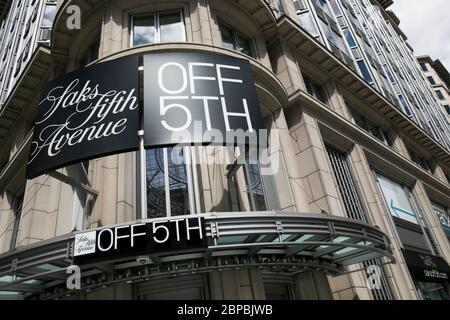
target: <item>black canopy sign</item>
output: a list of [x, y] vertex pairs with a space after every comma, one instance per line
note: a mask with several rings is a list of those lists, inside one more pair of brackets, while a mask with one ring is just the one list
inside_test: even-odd
[[403, 250], [403, 254], [405, 258], [408, 268], [413, 276], [419, 280], [424, 281], [435, 282], [446, 281], [450, 279], [450, 268], [446, 261], [442, 258], [421, 253], [415, 252], [408, 250]]
[[74, 257], [77, 264], [90, 263], [112, 258], [116, 259], [136, 255], [141, 255], [187, 249], [200, 248], [207, 248], [207, 238], [204, 218], [200, 216], [181, 216], [172, 218], [156, 219], [149, 221], [97, 229], [82, 232], [75, 235], [74, 246]]
[[222, 145], [240, 142], [247, 143], [251, 138], [256, 139], [258, 131], [265, 128], [262, 118], [249, 62], [245, 60], [218, 54], [186, 52], [152, 53], [144, 56], [144, 111], [145, 147], [168, 146], [178, 144], [209, 144]]
[[124, 152], [138, 149], [139, 112], [138, 107], [138, 57], [128, 57], [94, 65], [66, 75], [48, 83], [42, 93], [28, 163], [26, 177], [31, 179], [39, 175], [68, 165], [87, 160], [120, 152]]

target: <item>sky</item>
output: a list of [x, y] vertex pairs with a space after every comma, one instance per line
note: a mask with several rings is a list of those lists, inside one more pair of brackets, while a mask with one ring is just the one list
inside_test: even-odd
[[434, 59], [440, 59], [449, 71], [450, 69], [450, 21], [449, 17], [450, 11], [450, 0], [394, 0], [394, 5], [388, 8], [394, 11], [401, 21], [400, 27], [408, 37], [408, 41], [415, 51], [415, 55], [429, 55]]

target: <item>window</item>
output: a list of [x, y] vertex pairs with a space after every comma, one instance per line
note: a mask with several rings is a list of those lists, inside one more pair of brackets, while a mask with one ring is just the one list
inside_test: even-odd
[[182, 42], [186, 40], [185, 35], [184, 23], [181, 11], [172, 12], [156, 13], [133, 17], [133, 24], [132, 45], [135, 46], [165, 42]]
[[[326, 149], [330, 160], [332, 170], [338, 186], [339, 192], [347, 214], [349, 218], [365, 222], [367, 222], [367, 220], [354, 182], [350, 168], [347, 161], [347, 154], [326, 145]], [[372, 289], [371, 291], [375, 300], [393, 300], [393, 296], [387, 280], [386, 274], [380, 260], [373, 260], [364, 262], [364, 267], [367, 268], [374, 265], [379, 266], [381, 271], [381, 287], [378, 289]]]
[[309, 94], [320, 101], [325, 104], [327, 103], [327, 95], [326, 95], [324, 87], [320, 85], [307, 76], [304, 77], [305, 84], [308, 94]]
[[306, 11], [299, 14], [298, 15], [299, 20], [299, 24], [311, 35], [314, 37], [318, 37], [319, 33], [312, 17], [310, 12]]
[[367, 66], [367, 65], [364, 60], [358, 60], [357, 63], [362, 76], [365, 80], [365, 81], [369, 83], [373, 83], [373, 80], [369, 70]]
[[188, 172], [189, 168], [184, 164], [176, 164], [173, 160], [172, 155], [181, 156], [181, 159], [185, 157], [184, 148], [169, 148], [165, 149], [153, 149], [146, 152], [147, 157], [146, 161], [147, 171], [147, 203], [148, 217], [153, 218], [169, 216], [173, 216], [186, 215], [191, 213], [190, 194], [192, 191], [188, 186]]
[[428, 71], [428, 69], [426, 63], [420, 63], [420, 68], [421, 66], [422, 71]]
[[431, 76], [427, 76], [427, 78], [431, 85], [436, 85], [436, 83], [433, 77]]
[[432, 203], [433, 208], [443, 228], [445, 233], [450, 237], [450, 216], [448, 208], [447, 208], [436, 203]]
[[177, 12], [173, 13], [163, 13], [159, 14], [160, 42], [180, 42], [185, 41], [184, 29], [184, 25], [182, 19], [181, 12]]
[[[251, 212], [256, 211], [279, 210], [279, 201], [275, 194], [266, 196], [266, 189], [273, 189], [274, 181], [272, 176], [262, 175], [259, 164], [247, 157], [246, 161], [242, 163], [235, 161], [233, 153], [228, 147], [174, 147], [146, 150], [146, 168], [147, 214], [148, 218], [187, 215], [196, 213], [207, 205], [207, 211], [222, 212]], [[209, 184], [210, 191], [207, 195], [200, 196], [199, 183], [205, 187]], [[234, 159], [228, 165], [222, 162], [224, 156], [228, 159]], [[206, 160], [208, 158], [207, 162], [200, 165], [198, 161]], [[200, 179], [204, 173], [207, 179]], [[201, 201], [205, 197], [205, 202]]]
[[[56, 12], [56, 3], [49, 2], [51, 3], [46, 3], [42, 20], [41, 27], [40, 25], [39, 39], [38, 41], [44, 42], [48, 42], [51, 38], [51, 30], [53, 22]], [[38, 8], [37, 6], [36, 9]]]
[[434, 174], [435, 167], [434, 166], [432, 163], [431, 159], [427, 159], [426, 157], [419, 156], [417, 153], [412, 150], [408, 149], [408, 152], [412, 161], [416, 164], [423, 168], [425, 170], [432, 174]]
[[444, 107], [448, 115], [450, 115], [450, 106], [448, 105], [444, 105]]
[[219, 27], [221, 34], [223, 47], [233, 50], [238, 51], [244, 54], [249, 56], [254, 57], [252, 49], [250, 40], [244, 36], [244, 35], [221, 22], [220, 21]]
[[353, 48], [357, 46], [353, 36], [350, 31], [349, 28], [344, 28], [343, 31], [345, 37], [350, 48]]
[[56, 12], [56, 4], [54, 4], [46, 3], [44, 14], [42, 22], [41, 27], [52, 27], [53, 22]]
[[389, 133], [373, 122], [368, 119], [351, 107], [348, 107], [349, 110], [353, 119], [354, 123], [366, 131], [385, 144], [389, 146], [393, 145], [392, 144]]
[[378, 181], [387, 206], [389, 211], [391, 215], [398, 218], [415, 224], [419, 224], [417, 215], [410, 200], [411, 195], [409, 190], [405, 187], [398, 183], [392, 180], [381, 175], [377, 174]]
[[253, 211], [266, 211], [267, 207], [265, 199], [265, 194], [263, 184], [260, 173], [259, 165], [255, 163], [249, 163], [247, 160], [244, 167], [247, 189], [247, 191], [251, 205]]
[[14, 220], [10, 244], [10, 249], [12, 250], [16, 248], [21, 218], [23, 203], [23, 194], [14, 198], [13, 203], [13, 210]]
[[140, 18], [135, 17], [133, 20], [133, 46], [136, 46], [146, 44], [151, 44], [155, 43], [156, 32], [155, 23], [155, 19], [154, 15], [146, 17], [138, 17]]
[[412, 117], [413, 115], [411, 110], [403, 95], [399, 94], [398, 97], [404, 112], [408, 117]]
[[445, 98], [441, 90], [436, 90], [435, 92], [437, 97], [439, 98], [437, 99], [444, 100], [445, 100]]

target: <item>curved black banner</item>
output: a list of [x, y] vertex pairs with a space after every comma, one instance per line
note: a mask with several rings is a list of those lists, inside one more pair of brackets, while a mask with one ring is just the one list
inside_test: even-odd
[[265, 128], [261, 115], [255, 87], [249, 61], [219, 54], [186, 52], [152, 53], [144, 55], [144, 112], [145, 146], [150, 148], [180, 144], [188, 145], [197, 144], [226, 145], [239, 143], [246, 144], [258, 144], [258, 131]]
[[138, 150], [139, 111], [138, 104], [138, 57], [128, 57], [94, 65], [65, 75], [48, 83], [42, 93], [27, 167], [26, 178], [31, 179], [44, 173], [87, 160], [116, 153]]

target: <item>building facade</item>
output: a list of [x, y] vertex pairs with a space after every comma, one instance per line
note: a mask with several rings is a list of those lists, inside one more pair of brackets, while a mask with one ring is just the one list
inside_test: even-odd
[[437, 97], [440, 101], [445, 111], [446, 115], [450, 117], [450, 91], [449, 87], [450, 79], [450, 74], [440, 60], [434, 60], [429, 56], [421, 56], [417, 58], [422, 70], [436, 94]]
[[[0, 41], [0, 68], [0, 299], [291, 299], [382, 300], [449, 299], [450, 291], [450, 125], [398, 25], [398, 20], [388, 8], [392, 1], [336, 0], [225, 1], [221, 0], [77, 1], [14, 0], [2, 2]], [[42, 90], [47, 82], [78, 70], [129, 57], [138, 57], [139, 69], [129, 71], [140, 76], [140, 98], [144, 98], [150, 84], [145, 82], [145, 60], [152, 54], [168, 55], [184, 53], [210, 55], [245, 60], [250, 66], [264, 124], [269, 133], [270, 165], [253, 160], [239, 147], [197, 146], [149, 148], [83, 161], [27, 180], [25, 174]], [[119, 254], [101, 255], [90, 261], [76, 258], [75, 249], [80, 238], [89, 238], [88, 233], [109, 234], [121, 243], [134, 239], [134, 226], [149, 224], [167, 232], [181, 223], [188, 233], [203, 224], [202, 246], [174, 245], [137, 254], [129, 247]], [[81, 268], [80, 288], [68, 288], [67, 279], [73, 265]], [[178, 163], [170, 155], [176, 153], [185, 161]], [[166, 88], [179, 81], [175, 77]], [[97, 250], [106, 244], [98, 242]], [[211, 79], [203, 75], [196, 79]]]

